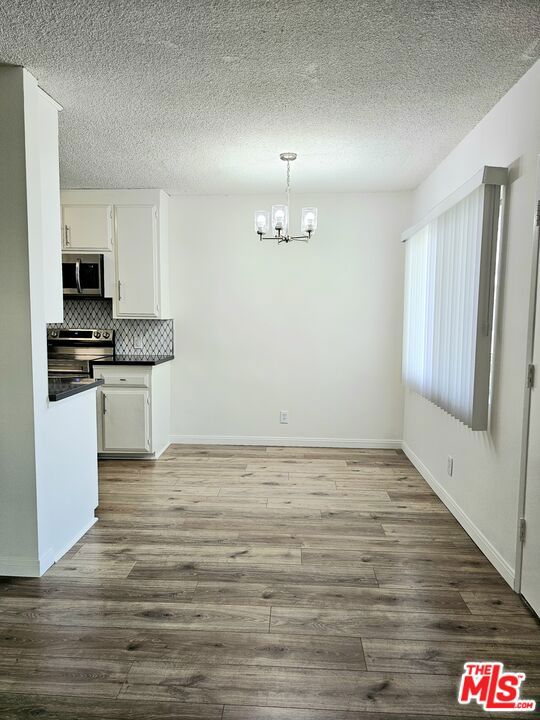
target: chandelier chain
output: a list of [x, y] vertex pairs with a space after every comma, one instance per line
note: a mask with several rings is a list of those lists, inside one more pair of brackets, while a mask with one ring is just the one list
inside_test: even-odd
[[291, 161], [287, 160], [287, 185], [286, 189], [287, 199], [287, 206], [289, 209], [289, 213], [290, 211], [290, 162]]

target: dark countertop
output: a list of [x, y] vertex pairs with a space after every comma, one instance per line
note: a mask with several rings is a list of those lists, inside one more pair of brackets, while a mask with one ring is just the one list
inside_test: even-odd
[[174, 359], [174, 355], [119, 355], [117, 354], [110, 357], [92, 361], [92, 365], [105, 365], [124, 364], [147, 365], [156, 365], [170, 361]]
[[58, 401], [96, 387], [103, 384], [104, 380], [84, 377], [78, 378], [69, 377], [71, 378], [49, 378], [48, 383], [49, 401]]

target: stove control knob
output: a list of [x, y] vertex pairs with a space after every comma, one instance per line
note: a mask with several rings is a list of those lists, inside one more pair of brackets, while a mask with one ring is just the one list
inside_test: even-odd
[[58, 337], [58, 331], [54, 330], [50, 332], [50, 337], [54, 338]]
[[108, 332], [104, 332], [103, 334], [103, 338], [105, 339], [109, 339], [110, 337], [110, 333]]
[[101, 337], [101, 332], [97, 331], [95, 333], [94, 331], [94, 336], [97, 340], [98, 339]]

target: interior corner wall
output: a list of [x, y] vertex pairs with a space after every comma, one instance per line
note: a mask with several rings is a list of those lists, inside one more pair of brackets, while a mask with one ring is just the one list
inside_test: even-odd
[[[401, 447], [403, 408], [401, 380], [401, 350], [404, 253], [399, 234], [410, 222], [411, 193], [293, 195], [291, 230], [298, 230], [301, 207], [309, 205], [319, 206], [319, 229], [310, 243], [278, 244], [274, 241], [259, 241], [253, 226], [254, 210], [268, 208], [280, 199], [280, 192], [273, 196], [223, 196], [171, 197], [170, 202], [170, 275], [172, 308], [176, 334], [176, 358], [173, 363], [172, 442]], [[289, 424], [280, 424], [280, 410], [289, 412]]]
[[[414, 196], [413, 222], [419, 221], [426, 213], [467, 180], [484, 165], [510, 167], [510, 181], [507, 197], [500, 280], [500, 298], [496, 336], [490, 429], [486, 432], [473, 432], [428, 401], [409, 391], [405, 393], [404, 424], [404, 448], [443, 500], [510, 584], [514, 583], [517, 540], [518, 506], [521, 460], [527, 334], [536, 195], [537, 162], [540, 149], [540, 61], [509, 91], [479, 124], [450, 154], [418, 188]], [[454, 459], [452, 478], [447, 475], [447, 458], [450, 454]]]

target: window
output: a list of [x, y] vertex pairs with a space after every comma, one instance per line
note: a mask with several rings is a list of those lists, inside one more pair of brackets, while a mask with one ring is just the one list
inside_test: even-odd
[[403, 234], [406, 245], [403, 380], [409, 387], [475, 430], [487, 430], [488, 421], [495, 271], [501, 200], [501, 186], [507, 182], [506, 168], [485, 167], [480, 173], [421, 222]]

